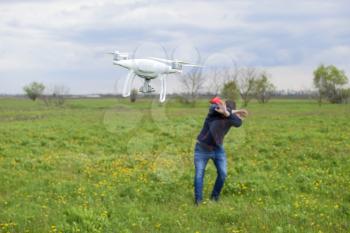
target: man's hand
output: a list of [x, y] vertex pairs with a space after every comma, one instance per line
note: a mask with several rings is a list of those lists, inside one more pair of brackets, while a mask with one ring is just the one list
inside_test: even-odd
[[217, 111], [217, 112], [222, 114], [226, 117], [228, 117], [230, 114], [229, 110], [228, 112], [227, 110], [225, 102], [221, 101], [222, 102], [218, 103], [216, 109], [215, 107], [215, 111]]
[[242, 119], [243, 118], [247, 117], [248, 115], [248, 111], [245, 109], [240, 109], [238, 110], [232, 110], [232, 113], [237, 115], [238, 117]]

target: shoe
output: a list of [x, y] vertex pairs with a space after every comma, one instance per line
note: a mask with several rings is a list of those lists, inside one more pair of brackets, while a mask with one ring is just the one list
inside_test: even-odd
[[200, 200], [195, 200], [194, 203], [197, 207], [198, 206], [200, 205], [202, 201]]
[[211, 195], [210, 200], [213, 201], [217, 202], [219, 199], [219, 197], [217, 196], [212, 196]]

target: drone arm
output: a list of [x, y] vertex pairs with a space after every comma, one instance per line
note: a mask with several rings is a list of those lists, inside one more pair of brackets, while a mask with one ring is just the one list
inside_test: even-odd
[[123, 93], [123, 97], [127, 97], [130, 96], [132, 85], [135, 77], [135, 73], [132, 71], [131, 70], [128, 74], [124, 84]]

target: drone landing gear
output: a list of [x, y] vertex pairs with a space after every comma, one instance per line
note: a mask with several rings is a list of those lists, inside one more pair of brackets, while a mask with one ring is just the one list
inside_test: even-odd
[[145, 79], [144, 85], [139, 88], [139, 91], [142, 93], [150, 93], [155, 92], [155, 89], [150, 85], [150, 81], [152, 80], [148, 79]]

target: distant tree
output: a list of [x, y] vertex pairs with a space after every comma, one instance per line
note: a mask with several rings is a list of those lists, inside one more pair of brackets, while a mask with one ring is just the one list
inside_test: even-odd
[[339, 103], [343, 102], [344, 98], [343, 94], [344, 92], [342, 87], [348, 83], [348, 79], [344, 72], [333, 65], [326, 66], [320, 65], [314, 72], [314, 85], [318, 90], [319, 99], [318, 100], [321, 105], [323, 99], [325, 98], [332, 103]]
[[130, 97], [130, 101], [132, 102], [136, 102], [137, 97], [138, 93], [138, 90], [134, 88], [134, 89], [131, 90]]
[[55, 85], [53, 89], [53, 91], [52, 95], [56, 105], [63, 105], [65, 101], [66, 96], [69, 94], [69, 88], [63, 85]]
[[232, 67], [228, 67], [223, 69], [223, 74], [225, 83], [229, 82], [230, 81], [236, 81], [237, 84], [239, 77], [241, 73], [241, 71], [238, 66], [237, 63], [233, 62], [233, 66]]
[[32, 100], [34, 101], [42, 95], [45, 89], [45, 86], [41, 83], [35, 82], [33, 82], [25, 86], [24, 87], [23, 89], [28, 97]]
[[256, 68], [250, 67], [246, 68], [243, 68], [240, 70], [239, 87], [241, 97], [243, 102], [243, 106], [247, 106], [250, 101], [254, 96], [255, 90], [256, 80], [258, 76], [258, 72]]
[[340, 90], [340, 94], [342, 101], [342, 103], [350, 103], [350, 88], [343, 88]]
[[206, 78], [203, 74], [201, 70], [201, 69], [196, 68], [198, 69], [194, 69], [190, 72], [182, 76], [180, 80], [185, 92], [187, 100], [186, 102], [190, 103], [194, 105], [196, 101], [200, 91], [201, 91], [204, 85]]
[[271, 97], [272, 94], [276, 88], [275, 87], [273, 83], [271, 83], [269, 79], [267, 74], [264, 71], [261, 75], [261, 77], [256, 80], [255, 83], [255, 93], [257, 100], [261, 103], [267, 103]]
[[210, 93], [214, 94], [216, 96], [220, 94], [221, 92], [221, 95], [225, 84], [231, 83], [233, 80], [237, 85], [237, 81], [239, 74], [239, 70], [237, 64], [233, 61], [233, 65], [229, 67], [215, 67], [209, 68], [208, 76], [209, 82], [209, 87]]
[[224, 99], [225, 98], [231, 100], [237, 100], [239, 98], [240, 94], [238, 86], [236, 81], [232, 80], [227, 82], [226, 82], [223, 87], [221, 93]]
[[222, 89], [223, 83], [223, 71], [220, 69], [216, 67], [213, 68], [212, 67], [208, 73], [209, 85], [209, 92], [213, 93], [216, 97], [219, 94], [221, 89]]
[[47, 89], [46, 93], [42, 95], [42, 99], [46, 105], [47, 106], [53, 105], [60, 106], [64, 104], [66, 98], [69, 93], [69, 88], [63, 85], [56, 85], [52, 87]]

